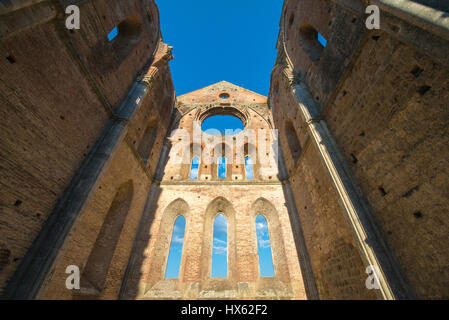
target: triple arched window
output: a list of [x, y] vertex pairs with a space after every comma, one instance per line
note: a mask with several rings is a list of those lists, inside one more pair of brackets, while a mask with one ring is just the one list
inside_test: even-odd
[[[200, 161], [199, 157], [194, 157], [192, 160], [190, 170], [190, 174], [189, 178], [194, 180], [198, 179], [199, 175], [199, 171]], [[218, 166], [217, 179], [225, 179], [227, 174], [226, 168], [227, 164], [226, 157], [222, 157], [218, 159]], [[253, 164], [252, 160], [250, 156], [245, 156], [245, 179], [254, 179], [254, 173]]]
[[[215, 218], [213, 224], [211, 275], [212, 278], [228, 278], [228, 225], [226, 217], [222, 213], [218, 213]], [[257, 243], [259, 262], [259, 273], [260, 277], [274, 277], [274, 271], [271, 247], [270, 238], [268, 228], [267, 220], [262, 214], [258, 214], [255, 220]], [[179, 278], [186, 223], [184, 216], [180, 215], [175, 221], [173, 228], [165, 274], [165, 278]]]

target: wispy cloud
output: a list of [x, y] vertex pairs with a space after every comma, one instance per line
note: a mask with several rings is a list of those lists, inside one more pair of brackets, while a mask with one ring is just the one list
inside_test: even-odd
[[184, 244], [183, 243], [184, 238], [183, 235], [174, 235], [174, 237], [172, 239], [172, 243], [178, 245]]
[[227, 253], [227, 247], [215, 246], [213, 248], [213, 254], [222, 255], [226, 255]]
[[259, 247], [264, 249], [266, 248], [270, 248], [270, 240], [267, 240], [259, 238], [258, 240], [259, 246]]
[[225, 247], [227, 246], [227, 242], [225, 240], [217, 239], [219, 238], [215, 238], [213, 239], [214, 243], [214, 247], [215, 245], [217, 246], [221, 246]]

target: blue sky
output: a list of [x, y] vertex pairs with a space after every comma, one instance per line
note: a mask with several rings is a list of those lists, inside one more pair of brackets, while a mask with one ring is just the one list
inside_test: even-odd
[[[236, 131], [239, 130], [243, 130], [244, 128], [243, 122], [238, 118], [234, 116], [228, 115], [216, 115], [207, 118], [203, 121], [200, 128], [204, 131], [211, 129], [215, 129], [220, 131], [220, 134], [225, 134], [225, 129], [231, 129]], [[207, 133], [214, 135], [216, 135], [214, 131], [211, 130]]]
[[181, 215], [175, 221], [171, 239], [169, 254], [166, 270], [165, 278], [178, 278], [179, 276], [180, 265], [181, 261], [183, 244], [185, 231], [185, 217]]
[[268, 229], [267, 222], [264, 216], [259, 214], [256, 218], [256, 227], [258, 247], [260, 274], [261, 277], [274, 277], [274, 270], [272, 257], [271, 246], [270, 242]]
[[[177, 96], [208, 86], [219, 81], [225, 80], [263, 95], [268, 96], [271, 72], [274, 66], [277, 53], [275, 48], [279, 30], [279, 24], [282, 8], [283, 0], [241, 0], [213, 1], [209, 0], [183, 1], [168, 1], [156, 0], [160, 12], [162, 36], [165, 42], [174, 47], [173, 53], [176, 58], [169, 63]], [[223, 215], [218, 215], [214, 223], [212, 271], [212, 277], [227, 277], [227, 224]], [[181, 216], [176, 220], [172, 234], [165, 278], [178, 278], [185, 230], [185, 219]], [[273, 276], [273, 265], [267, 227], [263, 216], [257, 216], [256, 225], [261, 277]], [[222, 132], [226, 129], [243, 129], [243, 125], [238, 123], [239, 119], [228, 116], [220, 116], [214, 119], [209, 118], [204, 121], [202, 129], [215, 128]]]
[[227, 260], [228, 256], [227, 235], [227, 221], [223, 214], [218, 214], [214, 220], [213, 233], [213, 240], [212, 261], [212, 265], [211, 278], [227, 278]]
[[162, 35], [165, 42], [174, 47], [173, 51], [175, 58], [170, 63], [174, 84], [177, 95], [181, 95], [223, 80], [227, 81], [264, 95], [268, 95], [270, 80], [270, 75], [273, 68], [277, 52], [275, 48], [278, 34], [283, 0], [238, 0], [216, 1], [207, 0], [185, 1], [164, 1], [160, 0], [156, 2], [160, 11]]

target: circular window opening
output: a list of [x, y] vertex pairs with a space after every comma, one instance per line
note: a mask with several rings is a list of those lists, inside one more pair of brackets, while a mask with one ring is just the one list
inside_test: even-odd
[[220, 135], [235, 135], [244, 130], [244, 125], [242, 121], [238, 117], [230, 115], [213, 115], [208, 117], [202, 122], [201, 129], [208, 134], [217, 136]]
[[219, 96], [220, 99], [229, 99], [230, 95], [227, 93], [221, 93]]

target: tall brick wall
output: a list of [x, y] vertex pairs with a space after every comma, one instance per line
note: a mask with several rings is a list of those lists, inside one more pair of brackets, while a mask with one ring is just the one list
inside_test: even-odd
[[[122, 298], [153, 299], [187, 298], [214, 299], [228, 298], [261, 299], [307, 299], [300, 264], [306, 262], [299, 260], [291, 226], [288, 210], [289, 205], [285, 198], [283, 188], [278, 176], [276, 167], [272, 174], [264, 174], [264, 164], [254, 163], [255, 179], [249, 179], [244, 175], [245, 165], [235, 161], [239, 136], [252, 129], [263, 135], [263, 141], [269, 147], [276, 142], [270, 132], [272, 119], [264, 97], [227, 82], [221, 82], [177, 98], [177, 106], [181, 114], [174, 128], [185, 130], [192, 139], [194, 121], [201, 121], [206, 117], [224, 112], [238, 115], [245, 124], [245, 130], [239, 134], [222, 138], [230, 149], [233, 162], [227, 164], [226, 179], [218, 179], [216, 165], [203, 163], [204, 155], [201, 159], [198, 179], [189, 179], [190, 164], [178, 164], [174, 162], [175, 156], [189, 150], [189, 143], [172, 136], [170, 153], [167, 164], [162, 168], [164, 175], [160, 185], [150, 191], [148, 209], [131, 258], [132, 263]], [[219, 212], [225, 215], [228, 225], [228, 276], [224, 279], [211, 277], [213, 220]], [[255, 221], [257, 214], [262, 214], [267, 218], [273, 257], [275, 277], [261, 278], [259, 274], [256, 227]], [[164, 279], [174, 221], [181, 213], [186, 219], [186, 230], [184, 239], [179, 279]], [[198, 148], [205, 150], [208, 135], [205, 132]], [[228, 100], [219, 99], [222, 93], [230, 94]], [[254, 148], [261, 147], [256, 140]]]
[[332, 132], [372, 208], [374, 214], [418, 297], [423, 298], [449, 298], [448, 286], [449, 276], [448, 270], [449, 244], [447, 234], [449, 223], [446, 214], [449, 203], [448, 166], [449, 141], [447, 135], [449, 112], [448, 106], [449, 72], [448, 67], [434, 61], [427, 56], [384, 33], [380, 33], [376, 38], [370, 38], [357, 60], [353, 69], [343, 83], [334, 103], [326, 109], [325, 117]]
[[[29, 2], [28, 6], [4, 6], [1, 13], [0, 70], [0, 112], [4, 123], [0, 130], [0, 179], [2, 187], [0, 193], [0, 247], [1, 253], [0, 276], [0, 292], [4, 289], [27, 253], [36, 237], [42, 233], [46, 222], [61, 200], [70, 193], [77, 178], [89, 165], [88, 160], [109, 133], [109, 128], [126, 99], [139, 73], [146, 66], [155, 65], [150, 89], [137, 113], [129, 124], [128, 132], [115, 158], [105, 162], [112, 166], [97, 184], [101, 190], [91, 198], [95, 209], [86, 208], [80, 216], [87, 216], [79, 223], [83, 226], [71, 232], [73, 238], [57, 260], [81, 266], [93, 245], [105, 214], [120, 183], [132, 179], [134, 186], [134, 196], [128, 220], [135, 219], [131, 227], [124, 226], [125, 241], [131, 243], [137, 228], [138, 217], [142, 212], [145, 198], [161, 151], [163, 139], [168, 128], [174, 100], [174, 91], [168, 65], [160, 62], [167, 53], [167, 46], [160, 41], [159, 16], [154, 1], [128, 1], [125, 6], [118, 1], [66, 1]], [[114, 42], [108, 41], [107, 34], [131, 15], [141, 23], [137, 38], [133, 38], [126, 56], [119, 57]], [[137, 149], [150, 119], [158, 119], [158, 131], [149, 159], [140, 159]], [[65, 27], [65, 7], [74, 3], [80, 7], [81, 29], [69, 31]], [[123, 274], [126, 264], [128, 251], [119, 240], [116, 252], [119, 260], [113, 259], [111, 273]], [[114, 274], [107, 282], [104, 297], [116, 297], [122, 280]], [[46, 297], [67, 297], [64, 281], [53, 281]], [[64, 265], [52, 269], [48, 279], [63, 277], [65, 270]], [[93, 155], [94, 159], [108, 155]]]

